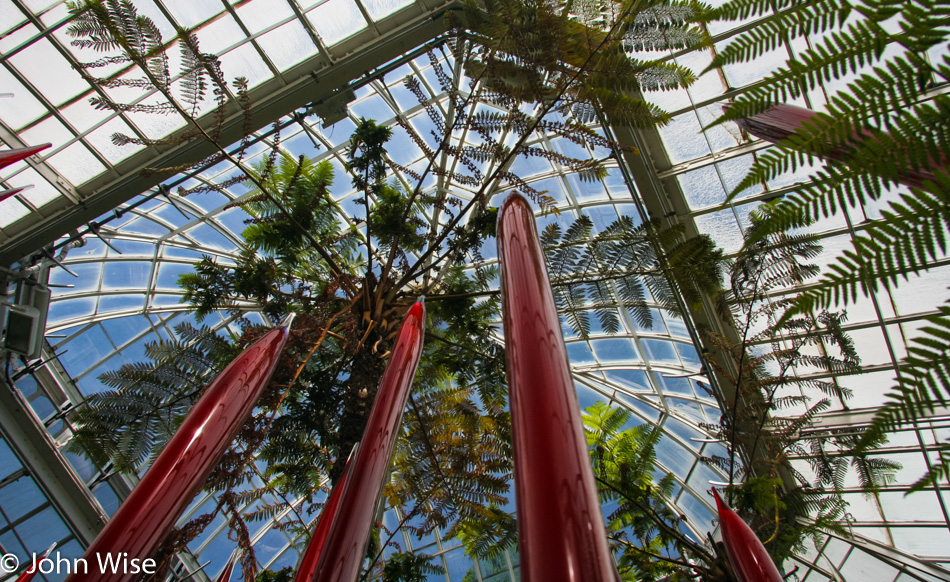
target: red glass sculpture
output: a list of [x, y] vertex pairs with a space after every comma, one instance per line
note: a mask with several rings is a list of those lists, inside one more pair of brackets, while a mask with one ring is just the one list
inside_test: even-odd
[[717, 491], [713, 488], [713, 492], [718, 508], [720, 525], [723, 541], [731, 564], [740, 582], [783, 582], [783, 579], [764, 546], [748, 524], [744, 521], [730, 508], [721, 499]]
[[[39, 571], [31, 565], [31, 566], [26, 569], [17, 577], [16, 582], [30, 582], [36, 575]], [[35, 559], [37, 564], [48, 557], [58, 544], [54, 542], [45, 552]]]
[[310, 582], [314, 578], [328, 535], [338, 513], [339, 503], [344, 491], [350, 470], [351, 459], [348, 459], [345, 465], [340, 479], [333, 488], [325, 504], [317, 525], [311, 536], [311, 539], [301, 560], [293, 582]]
[[128, 497], [89, 547], [83, 557], [88, 565], [86, 573], [75, 573], [66, 579], [70, 582], [116, 582], [137, 579], [143, 572], [144, 560], [150, 559], [181, 514], [207, 479], [211, 471], [249, 416], [261, 392], [268, 383], [288, 335], [287, 327], [279, 327], [272, 330], [248, 348], [212, 381], [177, 431]]
[[232, 575], [233, 570], [235, 565], [238, 560], [238, 555], [234, 554], [230, 558], [225, 567], [216, 579], [216, 582], [230, 582]]
[[591, 581], [614, 582], [617, 578], [606, 540], [606, 533], [561, 328], [543, 259], [532, 210], [524, 197], [513, 193], [503, 204], [499, 214], [498, 235], [506, 355], [513, 434], [519, 539], [522, 570], [525, 582]]
[[[745, 118], [735, 119], [736, 123], [747, 132], [766, 141], [776, 143], [798, 133], [804, 123], [818, 116], [817, 112], [805, 108], [784, 104], [775, 104], [764, 112]], [[932, 171], [924, 169], [899, 173], [897, 177], [900, 182], [911, 187], [921, 187], [925, 181], [934, 181], [935, 177]], [[843, 145], [828, 149], [822, 157], [836, 161], [847, 161], [852, 154], [848, 146]], [[855, 145], [864, 140], [875, 140], [873, 132], [866, 131], [853, 137]], [[933, 164], [943, 167], [947, 167], [947, 160], [944, 158]], [[900, 152], [893, 152], [888, 155], [896, 155]], [[728, 104], [723, 109], [728, 110]]]
[[41, 145], [0, 151], [0, 169], [33, 155], [47, 148], [51, 147], [51, 143], [47, 143]]
[[0, 202], [1, 202], [21, 192], [26, 189], [25, 185], [24, 187], [18, 187], [4, 190], [0, 192]]
[[313, 580], [315, 582], [351, 582], [356, 580], [363, 561], [384, 479], [390, 464], [396, 437], [411, 385], [422, 351], [425, 311], [421, 299], [410, 308], [404, 319], [367, 422], [367, 426], [355, 456], [351, 459], [347, 486], [343, 492]]

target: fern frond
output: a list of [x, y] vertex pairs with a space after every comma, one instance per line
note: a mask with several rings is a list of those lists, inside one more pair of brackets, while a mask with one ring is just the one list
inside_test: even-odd
[[921, 329], [921, 336], [912, 340], [900, 371], [899, 382], [887, 396], [885, 404], [879, 409], [859, 447], [859, 451], [867, 449], [869, 443], [876, 442], [884, 433], [897, 429], [902, 425], [925, 418], [938, 407], [950, 405], [950, 302], [939, 307], [939, 314], [926, 319], [928, 325]]

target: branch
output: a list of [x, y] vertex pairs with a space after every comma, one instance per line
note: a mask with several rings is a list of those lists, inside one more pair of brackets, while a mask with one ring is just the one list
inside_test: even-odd
[[608, 539], [615, 541], [633, 550], [650, 556], [662, 561], [679, 565], [692, 569], [701, 570], [704, 574], [708, 574], [708, 569], [702, 567], [697, 565], [656, 554], [633, 545], [619, 537], [608, 535]]
[[[113, 34], [114, 38], [121, 43], [123, 50], [142, 70], [152, 84], [187, 122], [194, 126], [197, 132], [216, 148], [222, 156], [242, 172], [268, 199], [272, 203], [289, 218], [290, 222], [298, 229], [327, 263], [333, 273], [340, 281], [342, 286], [347, 287], [352, 295], [357, 291], [349, 280], [344, 277], [344, 272], [329, 253], [287, 210], [265, 186], [262, 181], [256, 178], [241, 160], [237, 159], [231, 154], [199, 124], [197, 120], [178, 104], [169, 90], [156, 77], [149, 67], [143, 56], [125, 41], [119, 41], [124, 36]], [[211, 74], [213, 79], [219, 86], [227, 87], [226, 83], [215, 74]], [[187, 35], [178, 34], [181, 42], [187, 42]]]
[[605, 480], [595, 475], [595, 479], [600, 483], [613, 491], [642, 511], [649, 514], [651, 518], [657, 525], [662, 530], [695, 553], [702, 556], [708, 563], [715, 563], [713, 557], [700, 546], [684, 536], [677, 530], [671, 526], [649, 506], [645, 507], [612, 484]]
[[[535, 117], [529, 127], [524, 130], [517, 141], [475, 194], [471, 200], [445, 227], [438, 237], [410, 268], [407, 272], [394, 286], [390, 294], [405, 285], [415, 277], [418, 270], [448, 236], [463, 217], [493, 189], [488, 186], [494, 186], [502, 172], [506, 171], [517, 155], [520, 149], [542, 121], [543, 117], [549, 113], [560, 100], [569, 87], [578, 80], [593, 57], [604, 45], [613, 40], [612, 36], [625, 19], [626, 15], [622, 13], [617, 19], [598, 46], [594, 48], [584, 62], [559, 89], [556, 95], [547, 100]], [[624, 12], [629, 13], [629, 6]]]

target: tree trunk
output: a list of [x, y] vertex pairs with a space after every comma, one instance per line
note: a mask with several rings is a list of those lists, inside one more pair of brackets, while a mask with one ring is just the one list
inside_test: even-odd
[[349, 379], [343, 398], [343, 408], [340, 418], [338, 438], [338, 454], [329, 472], [330, 482], [335, 485], [342, 474], [345, 463], [354, 445], [361, 440], [372, 405], [375, 400], [379, 382], [385, 369], [387, 361], [381, 357], [388, 349], [379, 334], [374, 330], [352, 358]]

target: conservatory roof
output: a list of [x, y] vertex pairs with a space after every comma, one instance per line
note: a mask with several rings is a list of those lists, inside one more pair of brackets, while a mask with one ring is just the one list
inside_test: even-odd
[[[54, 540], [75, 553], [86, 544], [99, 510], [112, 513], [132, 482], [96, 471], [85, 459], [64, 451], [62, 466], [29, 452], [39, 446], [59, 448], [71, 433], [62, 413], [104, 388], [97, 376], [122, 364], [143, 361], [146, 342], [173, 337], [176, 323], [195, 320], [181, 300], [177, 279], [205, 254], [225, 263], [234, 262], [247, 214], [228, 205], [248, 191], [241, 184], [184, 196], [177, 189], [224, 182], [236, 171], [226, 162], [165, 178], [143, 177], [139, 170], [199, 159], [210, 153], [193, 144], [156, 147], [114, 145], [110, 137], [116, 131], [155, 138], [180, 130], [184, 122], [140, 114], [96, 111], [87, 100], [98, 92], [73, 67], [93, 58], [68, 44], [66, 3], [49, 0], [0, 0], [0, 94], [0, 137], [7, 148], [52, 142], [40, 155], [0, 170], [0, 190], [33, 184], [32, 188], [0, 202], [0, 264], [8, 265], [52, 242], [66, 269], [52, 268], [50, 281], [55, 287], [47, 329], [47, 365], [13, 374], [16, 385], [35, 411], [41, 432], [0, 417], [0, 543], [7, 552], [41, 551]], [[157, 22], [168, 39], [179, 26], [196, 29], [203, 50], [219, 55], [226, 75], [247, 77], [255, 107], [255, 139], [247, 160], [254, 163], [273, 144], [289, 154], [331, 161], [337, 175], [331, 194], [354, 225], [365, 215], [341, 161], [349, 135], [361, 116], [392, 125], [400, 117], [423, 136], [432, 126], [418, 100], [401, 84], [409, 75], [420, 80], [429, 103], [445, 111], [448, 98], [434, 74], [438, 66], [466, 93], [469, 83], [439, 35], [445, 31], [440, 16], [450, 3], [439, 0], [135, 0], [138, 9]], [[520, 159], [514, 169], [533, 186], [555, 197], [560, 215], [539, 215], [540, 225], [588, 214], [599, 229], [619, 216], [674, 213], [732, 253], [740, 248], [750, 210], [809, 176], [805, 170], [725, 200], [766, 145], [727, 125], [703, 130], [718, 114], [720, 102], [774, 70], [804, 47], [792, 42], [747, 65], [725, 68], [702, 76], [692, 88], [646, 95], [674, 116], [671, 123], [657, 131], [634, 132], [592, 125], [640, 148], [639, 160], [611, 160], [605, 179], [586, 183], [543, 158]], [[718, 420], [717, 402], [694, 381], [704, 378], [689, 322], [654, 306], [654, 324], [647, 329], [619, 307], [622, 330], [614, 335], [595, 328], [589, 340], [565, 333], [581, 406], [601, 400], [630, 409], [637, 421], [660, 426], [666, 435], [658, 449], [659, 465], [677, 476], [674, 504], [698, 539], [713, 527], [714, 504], [707, 489], [726, 477], [699, 460], [723, 449], [699, 425]], [[852, 475], [845, 486], [854, 541], [831, 537], [801, 557], [801, 578], [825, 580], [839, 570], [844, 579], [905, 580], [950, 579], [950, 485], [945, 483], [905, 498], [909, 486], [929, 468], [936, 447], [950, 430], [950, 410], [937, 411], [933, 419], [892, 436], [886, 455], [904, 466], [877, 496], [864, 496]], [[948, 295], [950, 270], [940, 265], [893, 291], [883, 290], [849, 308], [847, 328], [856, 342], [866, 373], [839, 381], [857, 394], [848, 408], [838, 404], [814, 424], [813, 431], [863, 426], [889, 389], [907, 341]], [[471, 571], [480, 580], [515, 580], [518, 558], [512, 550], [497, 560], [473, 564], [456, 541], [436, 532], [421, 540], [399, 533], [401, 547], [440, 556], [449, 582], [460, 582]], [[826, 248], [818, 263], [826, 266], [868, 221], [879, 217], [884, 200], [810, 227]], [[286, 515], [278, 515], [251, 532], [263, 566], [275, 569], [296, 564], [298, 552], [287, 532], [270, 527]], [[214, 577], [234, 549], [222, 517], [189, 547]], [[420, 148], [397, 127], [389, 149], [393, 162], [411, 169], [423, 159]], [[543, 133], [533, 145], [563, 154], [610, 157], [610, 151], [578, 152], [574, 143]], [[699, 72], [711, 61], [707, 50], [664, 56]], [[712, 24], [709, 31], [722, 47], [736, 27]], [[799, 103], [820, 110], [831, 86]], [[214, 500], [197, 498], [184, 518], [200, 514]], [[240, 138], [240, 114], [228, 119], [231, 142]], [[233, 317], [223, 314], [208, 317], [217, 328], [233, 326]], [[69, 481], [48, 476], [71, 466], [78, 476]], [[391, 509], [383, 521], [394, 528], [403, 516]], [[408, 185], [412, 177], [393, 169], [392, 176]], [[452, 184], [464, 199], [466, 185]], [[145, 93], [121, 97], [149, 100]], [[426, 188], [445, 187], [432, 178]]]

